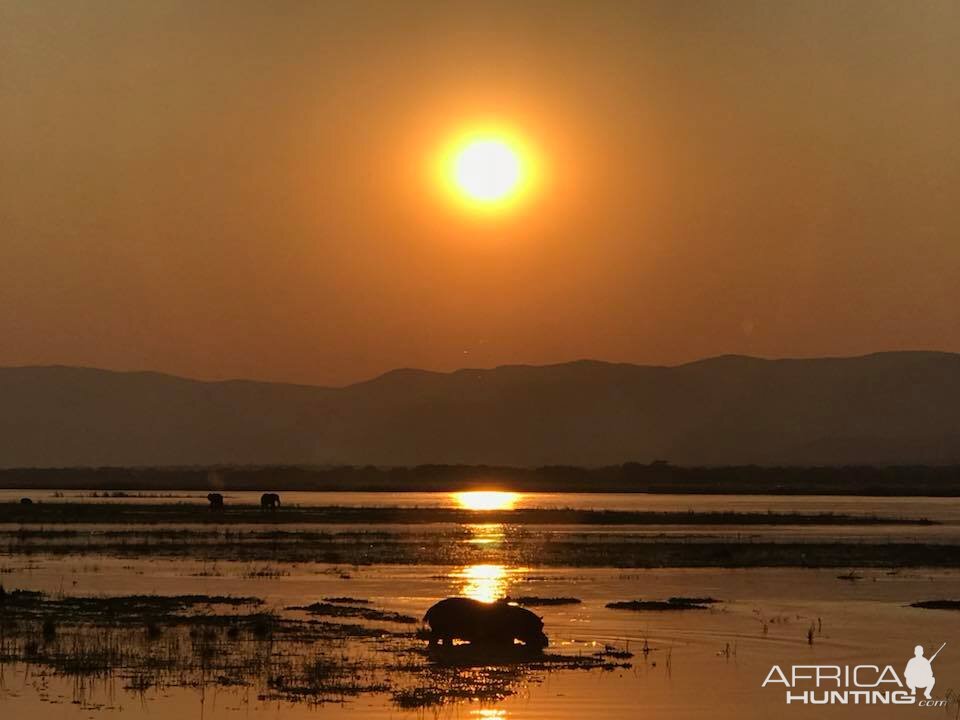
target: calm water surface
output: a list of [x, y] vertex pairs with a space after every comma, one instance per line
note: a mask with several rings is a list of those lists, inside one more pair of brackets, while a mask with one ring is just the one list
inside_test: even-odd
[[[5, 586], [83, 595], [164, 594], [254, 595], [276, 608], [312, 602], [326, 596], [345, 595], [371, 599], [375, 606], [419, 616], [438, 598], [459, 594], [487, 600], [506, 595], [573, 596], [583, 599], [580, 605], [538, 608], [556, 651], [585, 654], [608, 643], [636, 652], [631, 670], [536, 672], [506, 700], [488, 703], [462, 703], [418, 711], [397, 710], [386, 695], [365, 696], [335, 706], [261, 701], [253, 688], [151, 689], [141, 696], [110, 680], [87, 683], [80, 694], [74, 680], [38, 676], [29, 666], [7, 664], [0, 672], [0, 718], [155, 718], [165, 720], [240, 718], [301, 720], [321, 718], [610, 718], [867, 718], [960, 718], [956, 703], [944, 708], [873, 706], [819, 707], [785, 706], [782, 688], [760, 688], [772, 664], [891, 664], [900, 672], [917, 644], [935, 648], [948, 642], [935, 664], [938, 698], [960, 691], [960, 613], [908, 608], [917, 599], [960, 598], [960, 572], [951, 570], [861, 570], [857, 581], [838, 580], [837, 571], [797, 569], [617, 570], [613, 569], [512, 567], [500, 565], [331, 567], [320, 563], [282, 566], [278, 577], [254, 577], [246, 563], [119, 559], [100, 556], [92, 546], [89, 555], [57, 558], [41, 554], [0, 556], [0, 580]], [[536, 494], [514, 498], [513, 507], [569, 507], [598, 509], [844, 512], [933, 518], [945, 524], [931, 528], [882, 527], [889, 536], [932, 537], [957, 542], [960, 523], [960, 499], [569, 494]], [[444, 493], [282, 493], [285, 504], [456, 507], [457, 499]], [[679, 596], [714, 596], [725, 601], [710, 610], [682, 612], [628, 612], [606, 609], [606, 602]], [[644, 533], [731, 533], [730, 527], [605, 528], [551, 526], [534, 531], [529, 542], [546, 542], [555, 533], [622, 533], [627, 541], [643, 541]], [[503, 526], [483, 523], [463, 527], [390, 527], [397, 532], [451, 533], [464, 542], [496, 543]], [[783, 533], [851, 541], [875, 528], [753, 528], [750, 534]], [[203, 502], [202, 494], [175, 493], [176, 497], [119, 499], [114, 502]], [[228, 493], [228, 502], [257, 502], [260, 493]], [[68, 492], [65, 499], [78, 502], [103, 501]], [[24, 491], [1, 491], [0, 500], [22, 497]], [[53, 501], [53, 493], [29, 493], [37, 501]], [[806, 636], [811, 626], [818, 627], [812, 645]]]

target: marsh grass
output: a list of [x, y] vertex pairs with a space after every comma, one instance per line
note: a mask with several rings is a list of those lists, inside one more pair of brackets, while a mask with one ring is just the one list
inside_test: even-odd
[[264, 566], [252, 568], [243, 574], [243, 577], [247, 579], [273, 579], [289, 575], [290, 572], [272, 565], [266, 565]]
[[285, 658], [272, 666], [267, 682], [267, 690], [259, 696], [264, 699], [304, 700], [311, 703], [338, 702], [366, 693], [387, 692], [390, 687], [379, 663], [367, 654], [355, 658], [346, 653], [320, 653], [314, 652], [302, 657]]
[[[389, 630], [368, 625], [295, 618], [265, 609], [260, 598], [203, 595], [98, 597], [47, 596], [31, 591], [3, 590], [0, 617], [0, 670], [11, 664], [26, 664], [29, 677], [42, 684], [49, 675], [72, 679], [76, 701], [88, 708], [94, 684], [118, 681], [125, 690], [144, 696], [150, 691], [174, 687], [251, 687], [263, 699], [319, 704], [342, 701], [368, 693], [388, 693], [396, 705], [409, 708], [442, 705], [466, 699], [494, 700], [511, 694], [524, 683], [538, 681], [547, 671], [624, 668], [626, 655], [607, 652], [578, 656], [530, 652], [523, 648], [495, 649], [459, 646], [448, 652], [430, 653], [413, 630]], [[336, 608], [335, 616], [408, 624], [415, 619], [388, 610], [319, 602], [320, 616]]]
[[320, 506], [286, 507], [276, 512], [264, 513], [258, 505], [229, 505], [221, 512], [211, 513], [205, 503], [173, 503], [159, 504], [48, 502], [25, 506], [12, 502], [0, 503], [0, 523], [21, 523], [24, 527], [34, 525], [65, 524], [141, 524], [156, 525], [185, 524], [222, 526], [226, 525], [343, 524], [372, 525], [395, 524], [466, 524], [478, 522], [520, 525], [743, 525], [824, 526], [901, 525], [934, 525], [938, 523], [928, 519], [865, 514], [781, 512], [695, 511], [640, 511], [527, 508], [508, 510], [479, 511], [455, 508]]
[[951, 600], [940, 599], [934, 600], [918, 601], [910, 604], [910, 607], [924, 609], [947, 610], [951, 610], [960, 611], [960, 600]]
[[[155, 687], [255, 686], [268, 696], [286, 699], [308, 697], [314, 702], [324, 702], [386, 687], [383, 683], [359, 681], [361, 666], [344, 652], [326, 652], [354, 638], [372, 639], [383, 634], [360, 626], [296, 621], [268, 612], [226, 614], [209, 611], [216, 607], [237, 607], [240, 603], [261, 604], [250, 599], [196, 596], [162, 597], [47, 599], [36, 593], [6, 593], [0, 632], [0, 663], [27, 663], [37, 678], [46, 674], [74, 678], [120, 678], [127, 689], [141, 693]], [[129, 603], [130, 610], [117, 614], [115, 606]], [[49, 614], [55, 608], [59, 614], [55, 626]], [[90, 612], [97, 605], [101, 612]]]
[[632, 667], [626, 660], [630, 653], [618, 654], [604, 650], [588, 655], [572, 655], [532, 651], [520, 646], [509, 648], [492, 648], [477, 647], [467, 644], [421, 652], [427, 660], [413, 676], [413, 681], [393, 691], [393, 702], [403, 709], [415, 709], [466, 701], [492, 702], [500, 700], [513, 694], [524, 685], [541, 682], [547, 672], [563, 670], [597, 670], [606, 671]]
[[419, 622], [417, 618], [407, 615], [386, 610], [380, 610], [364, 606], [358, 607], [340, 603], [319, 602], [306, 606], [297, 606], [286, 608], [290, 610], [304, 611], [311, 615], [319, 616], [360, 618], [365, 620], [382, 621], [404, 624], [415, 624]]
[[659, 600], [640, 600], [620, 601], [607, 603], [605, 607], [609, 609], [636, 611], [663, 611], [696, 610], [709, 609], [710, 604], [719, 603], [717, 599], [706, 597], [672, 597], [665, 601]]
[[550, 597], [528, 596], [520, 596], [515, 598], [511, 597], [504, 598], [508, 602], [513, 602], [519, 605], [528, 607], [549, 606], [573, 605], [582, 603], [581, 599], [572, 597]]
[[233, 528], [171, 530], [146, 526], [119, 530], [41, 528], [0, 531], [0, 552], [12, 556], [105, 556], [134, 559], [157, 558], [187, 558], [204, 563], [201, 573], [219, 574], [217, 562], [250, 562], [252, 577], [274, 578], [287, 574], [289, 565], [322, 563], [338, 567], [332, 573], [347, 579], [351, 574], [345, 567], [377, 564], [465, 566], [479, 564], [524, 566], [645, 568], [654, 567], [822, 567], [837, 568], [960, 567], [960, 544], [878, 540], [850, 542], [760, 540], [752, 537], [638, 535], [635, 531], [554, 535], [548, 530], [507, 526], [503, 539], [495, 545], [478, 545], [469, 526], [392, 531], [337, 530], [333, 531]]

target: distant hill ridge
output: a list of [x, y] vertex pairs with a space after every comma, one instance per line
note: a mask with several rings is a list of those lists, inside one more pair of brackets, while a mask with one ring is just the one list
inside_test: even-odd
[[892, 352], [845, 358], [768, 360], [731, 354], [677, 366], [645, 366], [585, 360], [549, 366], [514, 365], [482, 370], [466, 369], [448, 373], [403, 369], [341, 388], [237, 380], [206, 382], [152, 372], [122, 372], [60, 366], [0, 368], [0, 467], [247, 464], [344, 464], [411, 465], [427, 463], [499, 464], [525, 466], [559, 464], [591, 466], [658, 459], [689, 465], [764, 464], [960, 464], [960, 355], [937, 352]]

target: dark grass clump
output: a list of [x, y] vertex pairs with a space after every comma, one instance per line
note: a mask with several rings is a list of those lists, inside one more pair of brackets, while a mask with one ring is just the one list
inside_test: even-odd
[[[607, 658], [617, 660], [626, 660], [634, 657], [634, 653], [624, 649], [625, 650], [618, 649], [612, 646], [606, 645], [603, 650], [593, 653], [593, 656], [599, 658]], [[645, 641], [644, 652], [646, 654], [650, 652], [650, 648]]]
[[122, 622], [131, 618], [141, 621], [145, 618], [165, 616], [189, 610], [198, 606], [222, 606], [235, 607], [260, 605], [264, 602], [260, 598], [248, 597], [193, 595], [165, 596], [155, 595], [138, 595], [99, 597], [93, 596], [71, 596], [59, 598], [50, 598], [39, 592], [15, 590], [6, 594], [4, 604], [6, 611], [28, 614], [42, 609], [60, 617], [85, 618]]
[[392, 611], [375, 609], [366, 607], [355, 607], [325, 602], [317, 602], [310, 605], [291, 607], [287, 610], [300, 610], [316, 616], [343, 617], [351, 617], [377, 621], [384, 621], [405, 624], [417, 624], [419, 620], [411, 616]]
[[527, 596], [520, 596], [515, 598], [509, 597], [505, 598], [505, 602], [512, 602], [522, 606], [534, 607], [539, 606], [555, 606], [581, 604], [581, 599], [573, 597], [549, 597]]
[[153, 620], [151, 620], [146, 623], [145, 630], [146, 639], [151, 641], [158, 640], [163, 634], [163, 629], [160, 623]]
[[862, 579], [863, 575], [853, 570], [836, 576], [838, 579], [848, 581], [857, 581]]
[[658, 600], [648, 601], [638, 600], [622, 601], [607, 603], [605, 607], [611, 609], [637, 611], [668, 611], [709, 609], [709, 605], [701, 602], [696, 598], [683, 598], [677, 597], [664, 601]]
[[415, 683], [394, 690], [392, 694], [393, 703], [402, 709], [428, 708], [466, 701], [495, 702], [514, 694], [518, 688], [541, 677], [543, 673], [561, 670], [609, 670], [632, 667], [629, 663], [614, 661], [630, 655], [619, 658], [601, 653], [590, 655], [567, 655], [556, 653], [545, 653], [518, 645], [511, 647], [488, 647], [465, 644], [431, 650], [420, 651], [429, 662], [415, 675]]
[[930, 600], [911, 603], [910, 607], [925, 609], [946, 610], [960, 610], [960, 600], [942, 600]]
[[424, 668], [412, 685], [395, 690], [392, 694], [392, 701], [399, 708], [409, 710], [442, 706], [459, 702], [496, 702], [514, 694], [515, 688], [525, 681], [530, 674], [524, 667], [480, 667], [467, 673], [455, 668], [433, 667]]
[[277, 619], [274, 614], [257, 614], [248, 621], [251, 633], [255, 639], [263, 640], [270, 638], [273, 634]]
[[353, 659], [345, 655], [318, 653], [298, 660], [288, 659], [275, 667], [267, 682], [268, 691], [260, 697], [267, 699], [306, 700], [313, 702], [338, 702], [367, 693], [387, 692], [389, 685], [381, 675], [379, 666], [374, 662], [363, 659]]

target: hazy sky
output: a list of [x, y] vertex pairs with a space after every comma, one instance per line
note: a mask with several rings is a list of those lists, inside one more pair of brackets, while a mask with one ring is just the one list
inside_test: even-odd
[[[693, 2], [321, 0], [316, 2], [0, 0], [0, 364], [87, 364], [118, 369], [152, 369], [204, 378], [244, 377], [342, 385], [401, 365], [436, 369], [561, 361], [584, 357], [645, 363], [675, 363], [723, 353], [802, 356], [920, 348], [960, 350], [960, 2], [906, 1]], [[426, 160], [463, 127], [491, 118], [521, 132], [543, 160], [543, 185], [519, 211], [485, 219], [465, 214], [439, 194], [424, 172]]]

